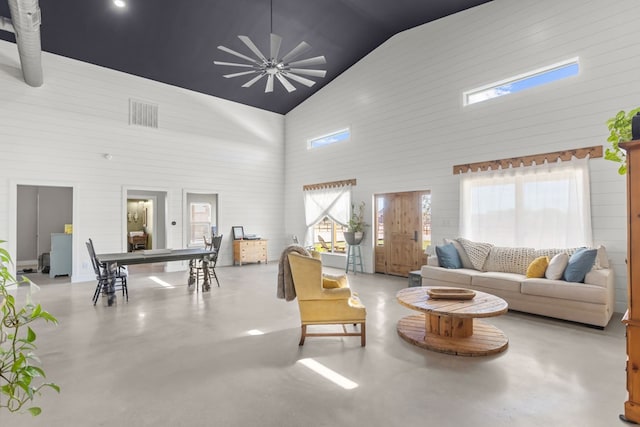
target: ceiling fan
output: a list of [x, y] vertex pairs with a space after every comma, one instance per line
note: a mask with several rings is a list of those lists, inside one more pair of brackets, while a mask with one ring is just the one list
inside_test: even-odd
[[[316, 65], [325, 64], [326, 60], [324, 56], [318, 56], [302, 60], [292, 61], [311, 49], [310, 45], [303, 41], [287, 54], [279, 58], [279, 54], [282, 38], [271, 31], [270, 38], [270, 48], [269, 57], [265, 56], [252, 41], [249, 37], [242, 35], [237, 36], [258, 59], [255, 59], [223, 46], [217, 46], [218, 49], [249, 62], [250, 63], [241, 63], [214, 61], [214, 64], [218, 65], [235, 67], [250, 68], [250, 70], [223, 75], [228, 78], [254, 75], [241, 87], [250, 87], [266, 76], [267, 78], [265, 89], [265, 93], [273, 92], [276, 78], [289, 93], [296, 89], [289, 79], [309, 87], [314, 85], [316, 81], [300, 76], [325, 77], [326, 70], [299, 68]], [[271, 1], [271, 30], [273, 17]]]

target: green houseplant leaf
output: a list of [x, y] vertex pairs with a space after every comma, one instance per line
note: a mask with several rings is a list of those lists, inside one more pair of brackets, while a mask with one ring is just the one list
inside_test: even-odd
[[[47, 322], [57, 323], [57, 319], [45, 310], [38, 304], [32, 304], [30, 296], [22, 307], [17, 304], [15, 296], [9, 293], [9, 288], [17, 289], [22, 285], [32, 285], [28, 279], [17, 280], [9, 271], [8, 266], [12, 264], [10, 255], [4, 248], [0, 248], [0, 410], [5, 409], [11, 412], [18, 412], [28, 403], [33, 401], [43, 388], [47, 387], [59, 392], [60, 388], [54, 383], [40, 383], [41, 379], [45, 377], [45, 371], [39, 366], [34, 365], [40, 363], [35, 351], [37, 334], [30, 324], [43, 319]], [[41, 414], [41, 408], [35, 406], [25, 409], [34, 416]]]
[[619, 111], [615, 116], [606, 121], [607, 127], [610, 132], [607, 141], [612, 145], [605, 150], [605, 159], [616, 162], [621, 164], [618, 170], [619, 174], [623, 175], [627, 173], [626, 154], [619, 146], [619, 143], [632, 140], [632, 118], [640, 112], [640, 107], [628, 111], [628, 113], [623, 110]]

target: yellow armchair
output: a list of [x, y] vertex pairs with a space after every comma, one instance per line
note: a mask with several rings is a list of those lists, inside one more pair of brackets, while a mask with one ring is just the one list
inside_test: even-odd
[[[293, 252], [287, 254], [300, 311], [301, 325], [301, 337], [299, 345], [303, 345], [307, 336], [361, 336], [361, 346], [366, 346], [366, 309], [355, 294], [350, 290], [346, 276], [336, 277], [327, 277], [322, 275], [322, 261]], [[329, 333], [307, 333], [307, 325], [336, 324], [342, 325], [343, 332]], [[347, 332], [346, 324], [360, 325], [359, 332]]]

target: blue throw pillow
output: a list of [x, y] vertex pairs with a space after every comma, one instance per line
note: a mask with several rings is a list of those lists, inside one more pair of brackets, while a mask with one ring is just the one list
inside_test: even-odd
[[450, 269], [457, 269], [462, 268], [462, 263], [459, 255], [455, 246], [451, 243], [444, 245], [440, 246], [436, 246], [436, 254], [438, 258], [439, 264], [442, 267]]
[[564, 280], [570, 282], [576, 282], [580, 283], [584, 282], [585, 276], [593, 267], [597, 254], [597, 249], [580, 248], [569, 258], [568, 264], [564, 272]]

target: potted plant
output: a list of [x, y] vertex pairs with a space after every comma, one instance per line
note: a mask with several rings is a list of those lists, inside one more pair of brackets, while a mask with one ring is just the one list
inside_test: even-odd
[[364, 229], [369, 225], [364, 222], [364, 209], [365, 203], [363, 200], [357, 207], [352, 203], [351, 210], [351, 216], [348, 222], [348, 230], [342, 234], [344, 234], [346, 243], [350, 245], [357, 245], [361, 242], [364, 237]]
[[640, 126], [640, 107], [631, 110], [627, 113], [624, 111], [620, 111], [613, 117], [607, 120], [607, 126], [610, 133], [607, 141], [611, 143], [611, 146], [605, 150], [605, 159], [616, 162], [621, 164], [618, 170], [619, 175], [623, 175], [627, 173], [626, 154], [619, 146], [619, 143], [636, 139], [640, 137], [637, 133]]
[[[38, 380], [46, 376], [44, 370], [38, 366], [39, 360], [35, 354], [36, 346], [36, 334], [29, 324], [42, 319], [48, 322], [57, 323], [57, 319], [43, 309], [40, 305], [32, 302], [29, 294], [24, 305], [20, 306], [11, 292], [15, 289], [15, 294], [21, 285], [32, 285], [28, 279], [24, 278], [17, 281], [9, 271], [7, 266], [12, 264], [10, 255], [4, 248], [0, 248], [0, 412], [4, 407], [11, 412], [19, 411], [27, 403], [33, 401], [43, 388], [51, 388], [59, 392], [60, 387], [53, 383], [44, 383]], [[39, 415], [41, 411], [40, 407], [33, 406], [26, 409], [33, 415]]]

